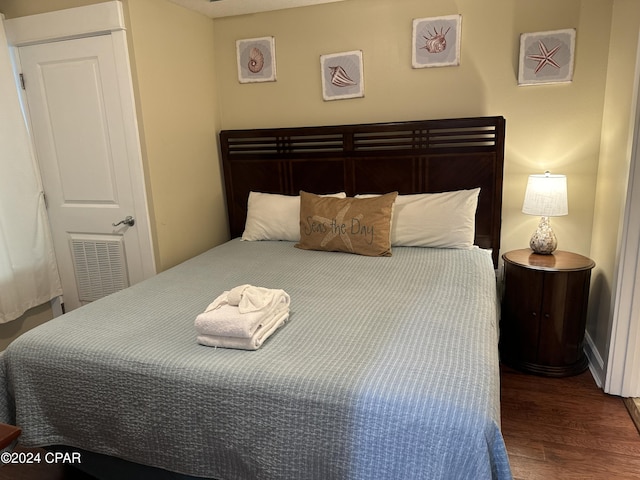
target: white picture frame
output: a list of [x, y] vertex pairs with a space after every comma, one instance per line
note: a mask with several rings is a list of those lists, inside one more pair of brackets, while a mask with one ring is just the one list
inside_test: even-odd
[[238, 40], [237, 39], [236, 44], [238, 79], [240, 83], [271, 82], [276, 81], [275, 38], [273, 36]]
[[561, 83], [568, 83], [573, 81], [576, 30], [572, 28], [551, 31], [521, 34], [520, 41], [518, 80], [518, 85], [531, 85]]
[[322, 55], [320, 56], [322, 87], [323, 99], [327, 101], [353, 98], [364, 97], [364, 85], [363, 52], [360, 50], [346, 52]]
[[412, 68], [419, 68], [455, 66], [460, 65], [462, 15], [457, 14], [445, 16], [413, 19], [412, 36]]

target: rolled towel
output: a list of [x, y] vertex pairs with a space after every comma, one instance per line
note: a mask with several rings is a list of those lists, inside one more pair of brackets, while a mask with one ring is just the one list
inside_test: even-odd
[[249, 313], [269, 309], [277, 302], [282, 300], [283, 294], [286, 295], [283, 290], [277, 289], [272, 289], [245, 284], [234, 288], [230, 290], [227, 296], [227, 300], [230, 305], [238, 306], [240, 313]]
[[231, 305], [238, 306], [242, 298], [242, 295], [247, 288], [252, 286], [248, 284], [244, 284], [233, 288], [227, 293], [227, 302]]
[[289, 319], [289, 312], [287, 311], [272, 317], [271, 321], [261, 326], [254, 334], [251, 338], [246, 338], [201, 334], [197, 336], [197, 342], [203, 345], [207, 346], [236, 349], [249, 350], [258, 350], [266, 340]]

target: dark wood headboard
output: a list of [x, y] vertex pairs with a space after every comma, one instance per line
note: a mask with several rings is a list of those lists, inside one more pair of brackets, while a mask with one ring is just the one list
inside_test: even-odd
[[344, 191], [350, 196], [362, 193], [384, 193], [397, 190], [400, 194], [431, 193], [481, 187], [476, 218], [476, 245], [493, 249], [494, 265], [498, 260], [500, 240], [505, 122], [503, 117], [484, 117], [352, 125], [220, 131], [220, 140], [231, 238], [241, 236], [245, 224], [249, 191], [295, 195], [301, 190], [320, 194]]

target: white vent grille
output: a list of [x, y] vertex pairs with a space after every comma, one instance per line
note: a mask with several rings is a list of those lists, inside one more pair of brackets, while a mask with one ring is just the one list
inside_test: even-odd
[[79, 298], [80, 302], [91, 302], [129, 286], [126, 268], [126, 262], [123, 243], [121, 238], [113, 239], [71, 238], [71, 246]]

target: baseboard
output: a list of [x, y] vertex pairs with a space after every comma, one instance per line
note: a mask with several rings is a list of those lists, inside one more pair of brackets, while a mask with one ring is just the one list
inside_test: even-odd
[[605, 374], [606, 374], [604, 361], [587, 331], [585, 334], [585, 341], [584, 350], [589, 362], [589, 369], [595, 381], [599, 388], [604, 388]]
[[639, 433], [640, 433], [640, 399], [628, 398], [624, 398], [623, 400], [626, 407]]

